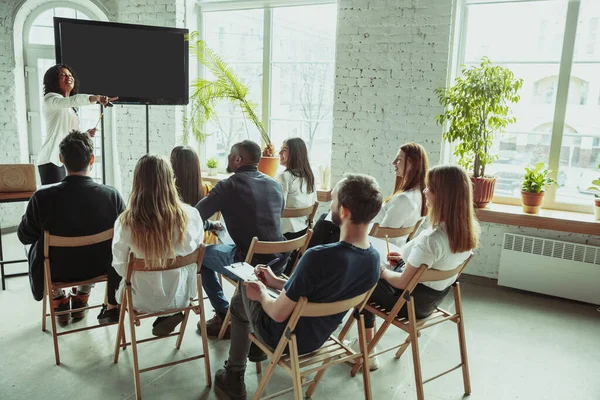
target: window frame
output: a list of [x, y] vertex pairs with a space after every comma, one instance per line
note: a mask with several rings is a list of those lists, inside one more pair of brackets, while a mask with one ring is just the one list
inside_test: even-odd
[[[582, 0], [564, 0], [567, 6], [561, 54], [559, 62], [558, 79], [556, 87], [556, 100], [554, 106], [552, 123], [551, 140], [549, 153], [548, 168], [554, 171], [551, 175], [555, 180], [559, 170], [561, 148], [568, 104], [569, 86], [575, 53], [575, 49], [581, 4]], [[468, 33], [467, 30], [470, 6], [482, 6], [498, 4], [510, 4], [542, 2], [546, 2], [554, 0], [459, 0], [456, 4], [453, 36], [457, 36], [458, 42], [452, 50], [452, 64], [449, 69], [447, 85], [451, 85], [455, 78], [461, 75], [462, 65], [466, 63], [465, 52]], [[585, 213], [593, 213], [593, 203], [585, 204], [568, 203], [556, 201], [556, 187], [552, 185], [547, 187], [542, 206], [547, 209]], [[494, 195], [493, 203], [521, 206], [521, 198]], [[453, 144], [447, 144], [443, 147], [448, 148], [446, 160], [452, 163], [456, 163], [456, 158], [453, 154]], [[540, 87], [540, 96], [546, 96], [542, 92]]]
[[[204, 30], [205, 24], [204, 19], [206, 13], [228, 11], [259, 10], [263, 9], [263, 43], [262, 76], [261, 120], [270, 138], [271, 136], [271, 101], [272, 65], [273, 61], [272, 57], [273, 23], [273, 10], [276, 8], [287, 7], [310, 6], [333, 4], [337, 4], [337, 0], [218, 0], [197, 0], [198, 12], [198, 39], [205, 40], [205, 34]], [[208, 158], [205, 141], [202, 143], [197, 143], [197, 149], [202, 161]], [[197, 77], [204, 77], [204, 69], [198, 62], [197, 67]], [[218, 172], [224, 172], [226, 166], [219, 165]], [[261, 146], [265, 145], [261, 139]], [[327, 165], [332, 164], [329, 159]]]

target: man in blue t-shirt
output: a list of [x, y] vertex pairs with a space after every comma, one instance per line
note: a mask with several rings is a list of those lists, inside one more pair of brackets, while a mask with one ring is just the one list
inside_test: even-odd
[[[346, 300], [366, 292], [376, 284], [380, 275], [379, 254], [368, 242], [368, 225], [381, 209], [382, 195], [376, 181], [368, 175], [351, 174], [344, 177], [332, 191], [332, 221], [340, 227], [340, 242], [310, 248], [302, 257], [291, 277], [287, 281], [277, 276], [267, 267], [257, 266], [255, 272], [260, 281], [245, 283], [231, 301], [231, 341], [229, 357], [224, 369], [217, 371], [215, 378], [215, 385], [229, 397], [235, 399], [244, 399], [246, 395], [244, 373], [251, 343], [248, 336], [250, 330], [271, 348], [275, 348], [300, 297], [307, 297], [309, 302], [324, 303]], [[295, 330], [299, 353], [303, 354], [319, 349], [342, 321], [344, 313], [332, 316], [301, 318]], [[276, 299], [268, 294], [266, 286], [282, 291]], [[249, 354], [256, 359], [261, 355]]]

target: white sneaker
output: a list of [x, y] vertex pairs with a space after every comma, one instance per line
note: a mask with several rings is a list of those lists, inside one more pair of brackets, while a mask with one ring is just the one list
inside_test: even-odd
[[[357, 337], [353, 339], [343, 341], [345, 342], [343, 343], [352, 349], [352, 350], [356, 352], [360, 352], [360, 345]], [[380, 365], [379, 361], [378, 356], [373, 356], [369, 358], [369, 369], [370, 371], [374, 371], [378, 369]], [[371, 351], [373, 352], [377, 352], [377, 346], [375, 346], [375, 348]], [[357, 361], [355, 360], [351, 360], [350, 363], [354, 363]]]

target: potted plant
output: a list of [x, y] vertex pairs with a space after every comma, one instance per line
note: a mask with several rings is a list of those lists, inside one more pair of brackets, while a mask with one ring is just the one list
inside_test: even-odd
[[208, 175], [211, 176], [215, 176], [217, 175], [218, 161], [216, 158], [212, 157], [207, 160], [206, 165], [208, 169]]
[[441, 105], [444, 107], [444, 113], [435, 117], [439, 125], [447, 124], [447, 131], [443, 133], [443, 139], [451, 143], [458, 141], [453, 153], [458, 157], [458, 164], [470, 171], [474, 189], [474, 203], [477, 208], [485, 207], [492, 200], [496, 178], [486, 176], [485, 169], [496, 157], [490, 153], [494, 138], [503, 133], [506, 126], [517, 121], [510, 113], [509, 104], [518, 102], [521, 96], [517, 95], [523, 83], [523, 79], [516, 79], [512, 71], [504, 67], [492, 65], [489, 59], [484, 57], [478, 66], [467, 67], [463, 66], [462, 75], [456, 79], [453, 85], [447, 88], [439, 88], [435, 90]]
[[541, 161], [532, 168], [526, 167], [521, 190], [523, 212], [531, 214], [536, 214], [538, 213], [544, 197], [546, 186], [556, 184], [556, 181], [548, 176], [551, 171], [545, 168], [545, 164]]
[[279, 163], [279, 158], [275, 156], [275, 149], [261, 121], [257, 115], [257, 104], [248, 98], [248, 88], [222, 58], [206, 45], [204, 41], [198, 39], [198, 32], [193, 32], [190, 36], [190, 47], [191, 51], [202, 65], [208, 70], [213, 77], [212, 79], [199, 78], [192, 82], [192, 91], [190, 97], [190, 118], [184, 118], [184, 130], [187, 134], [190, 130], [199, 141], [203, 141], [208, 134], [204, 131], [206, 122], [216, 117], [216, 104], [221, 101], [228, 101], [239, 106], [244, 117], [249, 119], [256, 127], [260, 134], [264, 145], [262, 156], [258, 166], [260, 171], [271, 176], [275, 176]]
[[[600, 177], [596, 179], [595, 179], [590, 183], [593, 185], [588, 188], [589, 191], [595, 192], [595, 196], [594, 201], [595, 204], [594, 209], [595, 218], [596, 220], [600, 220]], [[600, 163], [598, 166], [599, 170], [600, 168]]]

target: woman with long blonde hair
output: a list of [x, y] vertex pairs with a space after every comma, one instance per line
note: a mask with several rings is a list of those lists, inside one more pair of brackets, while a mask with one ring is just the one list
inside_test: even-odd
[[[369, 301], [374, 302], [388, 310], [392, 308], [421, 265], [438, 270], [453, 270], [467, 259], [478, 245], [479, 235], [479, 225], [475, 217], [473, 206], [472, 183], [466, 171], [458, 166], [449, 165], [432, 168], [427, 175], [427, 184], [424, 194], [429, 212], [430, 227], [406, 244], [401, 251], [402, 255], [391, 252], [387, 259], [393, 265], [397, 265], [402, 259], [406, 263], [402, 272], [382, 268], [381, 277]], [[425, 318], [432, 314], [442, 301], [457, 278], [457, 275], [441, 281], [419, 283], [411, 294], [414, 298], [415, 312], [418, 319]], [[373, 337], [375, 315], [365, 311], [366, 338], [369, 342]], [[379, 364], [375, 356], [369, 360], [371, 369], [376, 369]], [[398, 316], [407, 318], [407, 310], [406, 305], [399, 311]]]
[[[172, 168], [167, 160], [153, 155], [145, 155], [138, 162], [134, 172], [133, 187], [128, 207], [116, 222], [113, 241], [113, 266], [120, 276], [126, 276], [129, 254], [133, 253], [136, 258], [144, 259], [146, 265], [162, 267], [167, 265], [167, 260], [192, 253], [202, 243], [204, 234], [202, 219], [197, 210], [181, 201], [176, 187]], [[133, 304], [137, 311], [153, 313], [172, 308], [179, 308], [187, 306], [190, 298], [196, 295], [196, 263], [180, 269], [146, 273], [136, 270], [132, 275]], [[170, 334], [183, 318], [183, 314], [179, 313], [171, 316], [158, 318], [154, 323], [153, 334], [159, 336]], [[123, 280], [117, 293], [117, 299], [121, 298], [124, 286]]]

